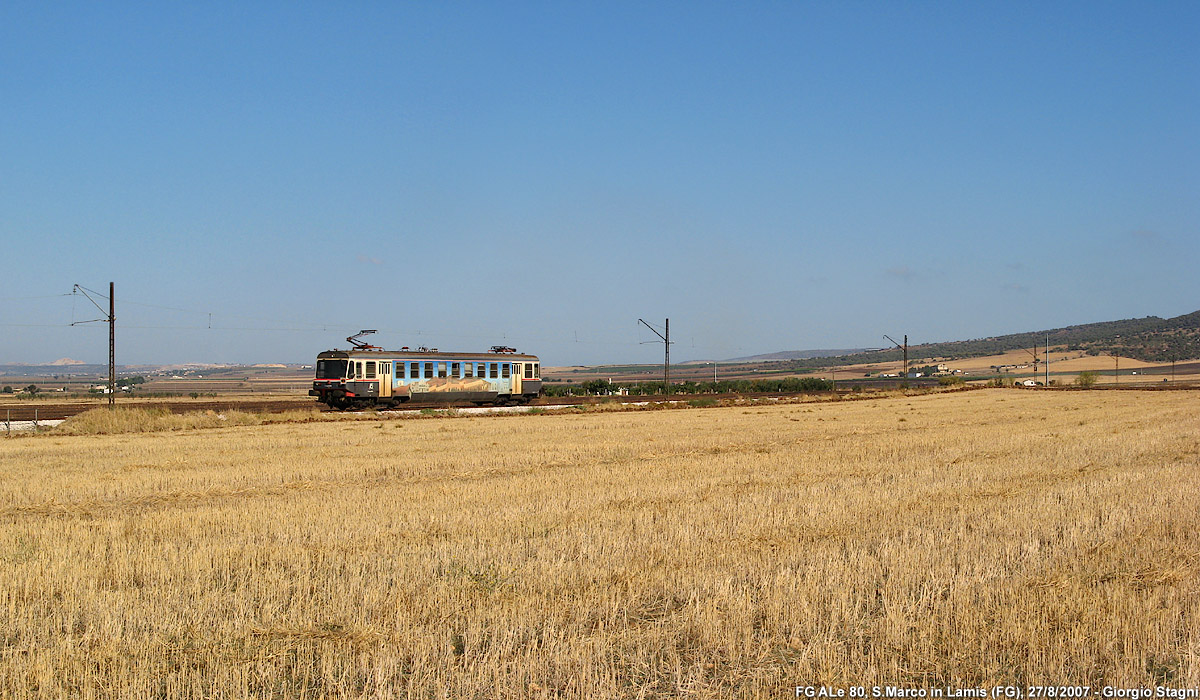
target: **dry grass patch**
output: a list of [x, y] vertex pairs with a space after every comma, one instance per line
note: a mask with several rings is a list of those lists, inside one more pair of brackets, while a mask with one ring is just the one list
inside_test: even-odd
[[127, 407], [93, 409], [72, 417], [55, 427], [52, 432], [64, 435], [111, 435], [129, 433], [161, 432], [287, 422], [304, 422], [322, 419], [322, 415], [316, 408], [295, 410], [277, 413], [261, 413], [236, 410], [215, 411], [209, 410], [174, 413], [165, 408], [153, 407]]
[[879, 400], [685, 410], [394, 421], [337, 421], [88, 436], [52, 435], [0, 442], [0, 692], [5, 697], [782, 697], [796, 684], [956, 686], [1046, 682], [1133, 686], [1200, 685], [1200, 425], [1191, 393], [1072, 393], [977, 391]]

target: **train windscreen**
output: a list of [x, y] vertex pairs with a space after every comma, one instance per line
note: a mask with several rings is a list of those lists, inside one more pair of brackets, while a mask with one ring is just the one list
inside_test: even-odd
[[346, 377], [347, 360], [318, 360], [316, 370], [316, 379], [338, 379]]

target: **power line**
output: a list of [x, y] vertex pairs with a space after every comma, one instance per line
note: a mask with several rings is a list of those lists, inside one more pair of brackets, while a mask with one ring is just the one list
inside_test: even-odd
[[14, 297], [0, 297], [0, 301], [16, 301], [35, 300], [57, 298], [72, 296], [74, 296], [73, 292], [65, 294], [44, 295], [38, 296]]
[[[361, 328], [361, 324], [311, 322], [294, 319], [214, 312], [135, 300], [123, 300], [123, 305], [147, 308], [201, 316], [205, 321], [194, 325], [186, 324], [124, 323], [123, 328], [134, 330], [153, 330], [174, 331], [207, 330], [222, 332], [312, 333], [335, 333], [352, 332]], [[636, 340], [618, 340], [612, 337], [604, 338], [581, 336], [578, 331], [556, 335], [538, 333], [531, 335], [517, 334], [503, 330], [466, 333], [433, 329], [389, 328], [379, 328], [381, 333], [416, 336], [451, 338], [467, 340], [492, 340], [498, 337], [508, 338], [515, 336], [528, 343], [568, 343], [593, 346], [628, 347], [644, 344]], [[107, 314], [95, 300], [109, 300], [108, 294], [76, 284], [71, 293], [4, 298], [16, 301], [78, 297], [82, 292], [105, 317], [59, 324], [35, 323], [0, 323], [0, 327], [17, 328], [61, 328], [107, 321]], [[214, 317], [218, 320], [222, 317], [264, 322], [268, 324], [279, 322], [290, 322], [285, 325], [225, 325], [213, 323]], [[662, 325], [646, 323], [647, 327], [662, 337], [658, 329], [667, 330]], [[701, 346], [698, 350], [707, 351], [711, 349]]]

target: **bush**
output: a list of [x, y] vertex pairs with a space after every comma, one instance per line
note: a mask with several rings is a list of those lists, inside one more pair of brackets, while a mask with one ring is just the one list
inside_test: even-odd
[[959, 376], [946, 376], [938, 378], [938, 384], [941, 386], [958, 386], [965, 385], [965, 381], [963, 377]]
[[54, 429], [56, 433], [76, 435], [117, 434], [128, 433], [155, 432], [222, 427], [234, 425], [257, 425], [265, 422], [262, 414], [253, 414], [240, 411], [228, 411], [221, 413], [210, 411], [175, 414], [163, 408], [129, 408], [93, 409], [69, 418]]
[[1096, 384], [1099, 375], [1093, 371], [1082, 371], [1076, 378], [1075, 383], [1079, 386], [1085, 388], [1091, 387]]

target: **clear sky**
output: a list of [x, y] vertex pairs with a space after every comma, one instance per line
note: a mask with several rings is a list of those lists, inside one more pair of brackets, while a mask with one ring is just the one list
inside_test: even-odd
[[471, 351], [502, 343], [541, 355], [547, 364], [657, 362], [662, 349], [636, 320], [671, 321], [674, 360], [719, 359], [778, 350], [880, 346], [884, 332], [917, 344], [1148, 315], [1171, 317], [1200, 307], [1200, 2], [554, 2], [4, 3], [0, 17], [0, 362], [107, 361], [105, 325], [68, 326], [99, 315], [71, 286], [117, 290], [118, 363], [306, 362], [359, 328], [378, 328], [377, 343]]

